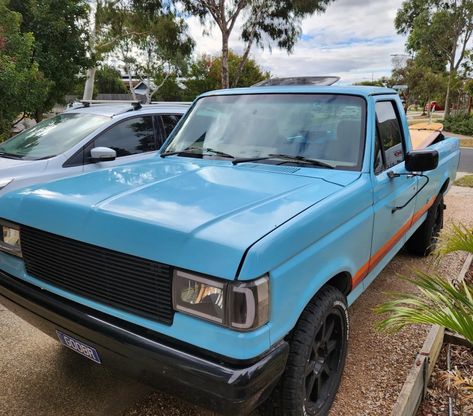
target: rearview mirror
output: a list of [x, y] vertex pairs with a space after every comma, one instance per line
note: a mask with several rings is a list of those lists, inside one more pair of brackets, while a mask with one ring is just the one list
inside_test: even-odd
[[433, 170], [437, 168], [439, 160], [439, 153], [435, 150], [431, 150], [426, 149], [413, 151], [407, 153], [405, 159], [405, 167], [407, 171], [412, 172], [423, 172]]
[[99, 162], [112, 161], [116, 159], [117, 155], [116, 156], [116, 151], [110, 148], [106, 147], [96, 147], [92, 149], [91, 150], [91, 160], [95, 162]]

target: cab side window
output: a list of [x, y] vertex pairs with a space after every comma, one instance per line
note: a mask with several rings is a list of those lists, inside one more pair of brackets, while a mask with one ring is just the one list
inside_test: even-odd
[[391, 101], [376, 102], [376, 121], [377, 119], [376, 134], [375, 163], [375, 174], [388, 169], [404, 161], [404, 153], [402, 139], [402, 134], [401, 125], [395, 107], [395, 103]]
[[114, 149], [119, 157], [127, 156], [156, 150], [155, 136], [154, 131], [152, 116], [145, 116], [143, 117], [134, 117], [119, 123], [108, 130], [97, 138], [94, 142], [93, 147], [106, 147]]

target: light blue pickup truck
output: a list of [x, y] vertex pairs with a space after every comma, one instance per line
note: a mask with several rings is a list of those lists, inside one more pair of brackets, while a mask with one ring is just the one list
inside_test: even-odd
[[281, 415], [325, 415], [333, 402], [344, 366], [348, 339], [348, 308], [403, 246], [416, 255], [428, 254], [443, 223], [444, 196], [455, 176], [459, 160], [459, 140], [437, 133], [428, 144], [414, 149], [400, 99], [393, 90], [367, 87], [264, 86], [211, 92], [199, 97], [154, 158], [8, 193], [0, 199], [0, 302], [69, 348], [98, 363], [118, 368], [140, 379], [225, 415], [246, 414], [267, 400], [266, 411]]

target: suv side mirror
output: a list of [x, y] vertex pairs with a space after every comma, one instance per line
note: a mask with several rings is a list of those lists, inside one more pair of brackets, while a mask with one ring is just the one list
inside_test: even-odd
[[117, 156], [116, 151], [110, 148], [106, 147], [96, 147], [92, 149], [91, 150], [91, 160], [95, 162], [100, 162], [111, 161], [115, 160]]
[[413, 151], [407, 153], [405, 159], [405, 167], [407, 171], [412, 172], [421, 172], [433, 170], [437, 168], [439, 160], [439, 153], [435, 150], [429, 150], [426, 149]]

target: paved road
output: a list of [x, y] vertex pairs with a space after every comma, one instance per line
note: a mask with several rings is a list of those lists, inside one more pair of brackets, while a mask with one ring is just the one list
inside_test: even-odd
[[463, 147], [462, 149], [461, 147], [461, 152], [460, 163], [458, 171], [461, 172], [468, 172], [473, 173], [473, 148], [467, 148]]

